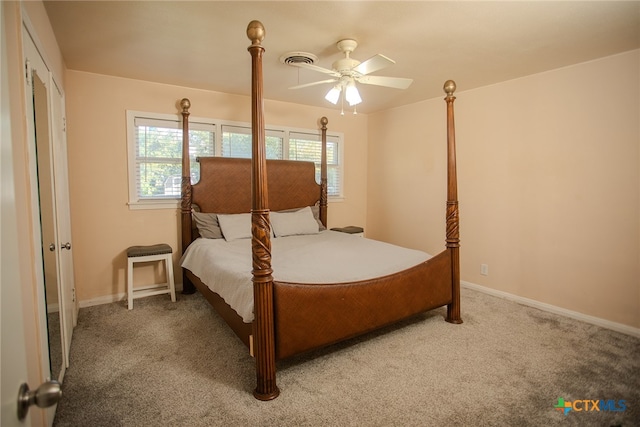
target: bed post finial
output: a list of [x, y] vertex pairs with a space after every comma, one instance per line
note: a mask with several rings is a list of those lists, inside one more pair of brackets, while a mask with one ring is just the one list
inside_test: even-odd
[[446, 321], [457, 324], [462, 323], [460, 312], [460, 292], [459, 229], [459, 219], [457, 193], [457, 179], [456, 156], [454, 112], [453, 105], [456, 98], [453, 94], [456, 89], [456, 83], [452, 80], [447, 80], [444, 85], [443, 89], [447, 95], [445, 99], [447, 106], [447, 151], [448, 155], [447, 180], [447, 202], [446, 225], [446, 246], [450, 254], [451, 259], [452, 295], [452, 303], [448, 305]]
[[456, 85], [455, 81], [451, 80], [447, 80], [444, 84], [443, 88], [448, 98], [453, 96], [453, 92], [454, 93], [456, 89]]
[[254, 20], [249, 23], [247, 30], [247, 36], [251, 41], [253, 46], [260, 46], [265, 37], [265, 29], [262, 23], [258, 20]]
[[182, 113], [186, 113], [189, 114], [189, 111], [188, 111], [191, 106], [190, 100], [187, 98], [183, 98], [180, 102], [180, 106], [182, 109]]

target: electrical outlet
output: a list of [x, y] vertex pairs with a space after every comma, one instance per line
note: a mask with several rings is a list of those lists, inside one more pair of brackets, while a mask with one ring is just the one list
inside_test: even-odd
[[487, 264], [481, 264], [480, 273], [481, 275], [488, 276], [489, 269]]

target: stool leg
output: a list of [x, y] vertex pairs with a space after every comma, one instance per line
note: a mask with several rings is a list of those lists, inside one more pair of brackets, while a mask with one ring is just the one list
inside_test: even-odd
[[133, 262], [131, 258], [128, 258], [127, 281], [127, 288], [128, 308], [129, 310], [133, 309]]
[[174, 277], [172, 259], [172, 255], [170, 252], [167, 256], [165, 262], [166, 263], [167, 281], [169, 286], [171, 298], [171, 302], [176, 302], [175, 289]]

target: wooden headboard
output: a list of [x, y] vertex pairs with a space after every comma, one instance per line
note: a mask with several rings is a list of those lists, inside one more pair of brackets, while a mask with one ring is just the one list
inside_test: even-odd
[[[198, 206], [202, 212], [222, 213], [226, 214], [241, 213], [249, 213], [251, 209], [251, 159], [215, 157], [199, 158], [201, 180], [197, 183], [192, 185], [192, 203]], [[270, 210], [276, 211], [319, 204], [321, 195], [321, 187], [315, 178], [315, 166], [313, 162], [309, 162], [282, 160], [267, 160], [268, 201]]]
[[321, 130], [321, 176], [320, 183], [316, 182], [315, 163], [306, 161], [280, 160], [265, 160], [266, 178], [257, 182], [267, 181], [266, 192], [262, 184], [258, 190], [253, 187], [256, 183], [254, 168], [255, 159], [219, 157], [202, 157], [196, 158], [200, 165], [200, 181], [194, 184], [191, 183], [189, 151], [189, 119], [191, 103], [186, 97], [180, 101], [183, 132], [182, 155], [181, 211], [182, 254], [198, 235], [194, 228], [191, 213], [193, 209], [203, 212], [229, 214], [253, 212], [257, 191], [271, 212], [308, 206], [319, 206], [319, 220], [327, 227], [327, 173], [326, 134], [328, 121], [326, 117], [320, 118]]

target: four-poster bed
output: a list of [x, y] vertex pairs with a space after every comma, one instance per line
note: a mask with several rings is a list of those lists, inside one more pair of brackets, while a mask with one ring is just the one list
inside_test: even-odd
[[[446, 249], [433, 257], [411, 261], [412, 256], [421, 256], [417, 252], [332, 231], [319, 231], [327, 226], [326, 118], [321, 118], [322, 152], [320, 185], [315, 180], [315, 165], [310, 162], [266, 160], [262, 78], [262, 64], [264, 29], [260, 22], [252, 20], [247, 29], [247, 35], [252, 43], [248, 49], [252, 58], [252, 139], [253, 155], [251, 159], [212, 157], [199, 159], [201, 180], [193, 186], [190, 181], [188, 122], [190, 103], [186, 98], [181, 101], [183, 129], [182, 199], [181, 203], [183, 266], [183, 286], [186, 293], [199, 290], [249, 348], [255, 358], [257, 385], [253, 395], [260, 400], [275, 399], [279, 393], [276, 383], [276, 361], [350, 338], [396, 322], [437, 307], [447, 306], [447, 322], [460, 323], [458, 205], [457, 201], [453, 107], [455, 84], [452, 80], [445, 83], [447, 110], [448, 156], [448, 194], [446, 224]], [[341, 245], [368, 241], [397, 253], [405, 263], [392, 271], [375, 271], [368, 266], [385, 262], [363, 262], [366, 272], [360, 280], [318, 279], [319, 273], [309, 272], [310, 280], [288, 280], [284, 268], [272, 268], [272, 245], [276, 264], [283, 258], [285, 242], [301, 241], [304, 249], [315, 245], [299, 234], [337, 238]], [[236, 248], [232, 250], [251, 252], [253, 271], [246, 268], [252, 300], [249, 312], [253, 317], [242, 316], [228, 303], [231, 299], [211, 290], [204, 274], [191, 259], [193, 253], [204, 251], [204, 245]], [[252, 233], [230, 240], [230, 222], [246, 224]], [[282, 231], [305, 223], [306, 232], [293, 231], [290, 237]], [[309, 215], [314, 215], [315, 230], [309, 231]], [[217, 239], [197, 239], [211, 231]], [[201, 263], [211, 270], [214, 261]], [[213, 257], [229, 264], [221, 254]]]

